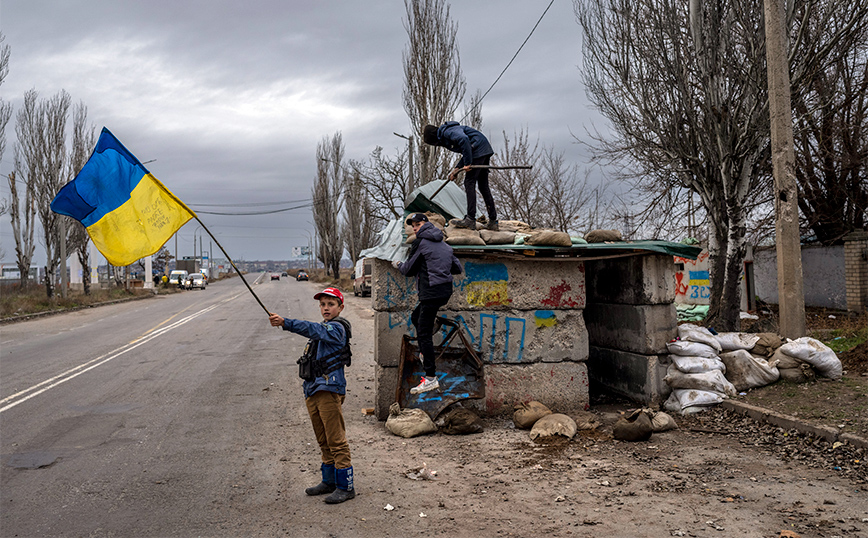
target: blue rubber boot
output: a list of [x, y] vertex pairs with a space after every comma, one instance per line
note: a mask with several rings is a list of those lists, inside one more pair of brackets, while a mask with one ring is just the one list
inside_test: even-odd
[[353, 482], [353, 466], [343, 469], [336, 469], [336, 488], [332, 494], [325, 498], [325, 502], [329, 504], [336, 504], [344, 502], [355, 497]]
[[321, 466], [322, 482], [312, 487], [306, 488], [305, 492], [307, 495], [314, 496], [334, 492], [336, 488], [336, 482], [335, 469], [334, 465], [327, 465], [323, 463]]

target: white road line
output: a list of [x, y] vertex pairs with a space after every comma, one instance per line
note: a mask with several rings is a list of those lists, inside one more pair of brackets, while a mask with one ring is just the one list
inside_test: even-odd
[[0, 404], [13, 401], [0, 409], [1, 413], [80, 375], [112, 360], [154, 339], [238, 297], [240, 293], [179, 320], [163, 328], [156, 330], [110, 352], [80, 365], [31, 387], [0, 400]]

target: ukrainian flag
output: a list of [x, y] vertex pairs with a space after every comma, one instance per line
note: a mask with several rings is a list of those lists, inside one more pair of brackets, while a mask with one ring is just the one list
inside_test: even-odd
[[157, 252], [171, 236], [196, 214], [176, 197], [141, 164], [114, 136], [108, 129], [104, 128], [92, 155], [77, 176], [63, 187], [51, 203], [51, 208], [54, 212], [72, 217], [84, 225], [97, 248], [113, 266], [125, 266]]

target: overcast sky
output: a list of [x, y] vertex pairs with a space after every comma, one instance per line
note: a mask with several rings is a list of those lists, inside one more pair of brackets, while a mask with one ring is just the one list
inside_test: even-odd
[[[33, 87], [46, 99], [62, 89], [88, 107], [89, 119], [98, 130], [105, 125], [144, 163], [171, 190], [195, 210], [238, 211], [287, 207], [293, 201], [309, 199], [315, 171], [315, 147], [325, 137], [342, 131], [348, 159], [364, 160], [377, 145], [393, 154], [407, 143], [392, 133], [409, 134], [409, 123], [402, 105], [403, 74], [402, 55], [407, 39], [403, 24], [405, 13], [403, 1], [327, 1], [276, 0], [245, 2], [222, 0], [62, 0], [3, 0], [0, 4], [0, 27], [11, 50], [10, 72], [0, 91], [14, 106], [0, 171], [5, 176], [12, 169], [15, 117], [25, 91]], [[572, 137], [604, 123], [589, 106], [577, 67], [581, 64], [581, 35], [570, 0], [556, 0], [530, 40], [482, 105], [484, 129], [498, 152], [503, 135], [525, 127], [541, 144], [565, 151], [570, 162], [586, 168], [584, 153]], [[489, 88], [529, 33], [551, 0], [453, 1], [450, 14], [457, 24], [461, 63], [469, 95]], [[250, 217], [199, 215], [235, 260], [287, 259], [293, 246], [307, 245], [313, 229], [310, 208], [270, 215]], [[6, 263], [14, 261], [14, 242], [7, 214], [0, 219], [0, 235]], [[195, 221], [179, 232], [178, 256], [192, 255]], [[246, 208], [205, 207], [197, 204], [236, 204], [286, 201], [281, 205]], [[44, 264], [43, 246], [38, 244], [34, 263]], [[8, 183], [2, 178], [0, 196], [9, 196]], [[173, 239], [166, 246], [174, 253]]]

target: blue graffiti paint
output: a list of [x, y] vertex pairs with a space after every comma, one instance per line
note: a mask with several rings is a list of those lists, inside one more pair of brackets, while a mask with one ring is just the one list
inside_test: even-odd
[[468, 284], [476, 282], [495, 281], [508, 281], [508, 271], [505, 264], [501, 263], [477, 263], [468, 261], [464, 263], [465, 278], [456, 285], [463, 290]]
[[510, 328], [511, 322], [520, 323], [521, 325], [521, 333], [518, 353], [517, 362], [521, 362], [523, 357], [523, 353], [525, 342], [526, 321], [522, 318], [507, 317], [505, 321], [506, 329], [506, 336], [503, 356], [504, 360], [508, 360], [509, 348], [510, 350], [509, 342], [512, 332]]
[[479, 342], [476, 350], [480, 353], [482, 353], [482, 343], [484, 340], [485, 319], [491, 319], [491, 333], [488, 344], [489, 348], [489, 356], [488, 361], [493, 363], [494, 357], [494, 351], [496, 343], [495, 341], [496, 337], [496, 332], [498, 317], [497, 315], [480, 313], [480, 325]]

